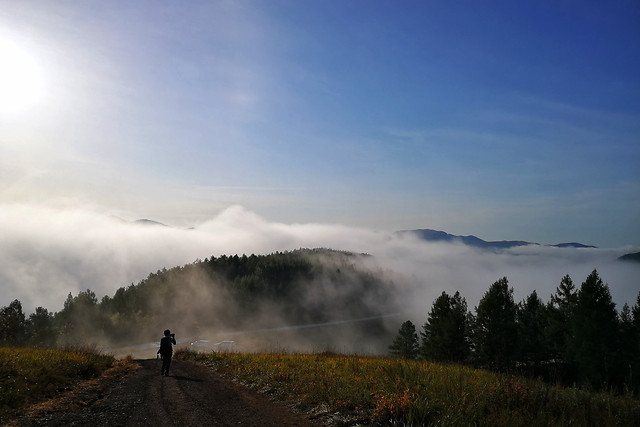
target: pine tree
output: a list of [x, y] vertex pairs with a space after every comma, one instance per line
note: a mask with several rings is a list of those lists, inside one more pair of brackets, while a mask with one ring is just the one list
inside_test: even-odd
[[574, 306], [577, 301], [577, 291], [570, 276], [567, 273], [562, 279], [560, 284], [556, 290], [556, 294], [551, 296], [551, 302], [562, 311], [569, 311]]
[[392, 355], [408, 359], [413, 359], [417, 358], [419, 348], [418, 347], [418, 338], [415, 326], [411, 321], [407, 320], [401, 326], [397, 336], [389, 347], [390, 352]]
[[640, 293], [639, 291], [636, 302], [631, 309], [629, 329], [628, 330], [629, 335], [627, 336], [630, 342], [628, 345], [630, 350], [631, 356], [629, 363], [629, 376], [626, 380], [626, 383], [631, 390], [638, 392], [640, 389]]
[[544, 333], [548, 324], [547, 309], [534, 290], [525, 300], [518, 305], [517, 318], [519, 343], [518, 354], [520, 361], [526, 366], [531, 366], [533, 370], [533, 374], [537, 375], [542, 362], [548, 359], [548, 352]]
[[640, 331], [640, 293], [639, 291], [636, 302], [631, 311], [632, 313], [632, 321], [636, 328]]
[[461, 362], [467, 358], [469, 351], [467, 316], [467, 304], [457, 291], [452, 298], [444, 291], [434, 302], [426, 322], [423, 326], [421, 352], [423, 357], [437, 361], [450, 361]]
[[20, 301], [16, 299], [7, 306], [0, 309], [0, 345], [8, 345], [12, 346], [21, 345], [24, 343], [26, 336], [26, 327], [25, 316], [22, 309], [22, 305]]
[[616, 358], [618, 362], [616, 365], [617, 369], [616, 372], [617, 376], [616, 381], [619, 385], [625, 384], [629, 388], [633, 388], [633, 368], [638, 357], [639, 341], [639, 335], [633, 321], [633, 317], [631, 309], [629, 305], [625, 303], [620, 313], [619, 322], [619, 342], [617, 346]]
[[583, 283], [577, 295], [577, 300], [571, 323], [573, 335], [568, 343], [577, 367], [578, 378], [584, 382], [597, 386], [603, 386], [610, 383], [614, 376], [616, 360], [615, 353], [616, 347], [619, 342], [619, 324], [617, 312], [608, 285], [604, 284], [597, 271], [595, 269]]
[[476, 309], [476, 314], [474, 318], [472, 337], [474, 357], [479, 365], [499, 370], [507, 369], [514, 364], [517, 345], [516, 306], [513, 299], [513, 289], [508, 287], [508, 279], [504, 277], [493, 284], [480, 301]]
[[577, 291], [570, 276], [567, 274], [562, 279], [560, 283], [547, 306], [548, 325], [545, 335], [546, 346], [549, 351], [549, 358], [559, 370], [555, 373], [558, 377], [566, 382], [571, 382], [575, 381], [575, 364], [573, 358], [573, 354], [570, 350], [568, 344], [573, 338], [572, 317], [578, 300]]
[[28, 337], [30, 344], [39, 347], [51, 347], [55, 345], [57, 339], [57, 335], [53, 326], [53, 315], [45, 308], [41, 307], [37, 307], [34, 313], [30, 314], [27, 320]]

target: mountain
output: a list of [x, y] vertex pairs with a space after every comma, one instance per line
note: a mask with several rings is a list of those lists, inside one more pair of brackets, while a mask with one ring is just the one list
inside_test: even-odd
[[147, 219], [139, 219], [133, 222], [137, 223], [136, 224], [152, 226], [160, 226], [167, 227], [167, 225], [159, 222]]
[[576, 248], [597, 248], [596, 246], [590, 245], [585, 245], [580, 243], [572, 242], [570, 243], [562, 243], [554, 245], [550, 245], [550, 246], [562, 248], [569, 248], [567, 247]]
[[634, 253], [630, 253], [619, 257], [618, 259], [624, 261], [640, 262], [640, 252], [636, 252]]
[[[540, 245], [538, 243], [516, 240], [504, 241], [486, 241], [473, 235], [465, 236], [454, 235], [441, 231], [429, 229], [417, 229], [415, 230], [406, 230], [398, 231], [397, 234], [402, 235], [414, 235], [425, 241], [437, 242], [461, 243], [466, 245], [483, 249], [498, 250], [506, 249], [514, 247], [530, 245]], [[563, 248], [571, 247], [576, 248], [595, 248], [595, 246], [580, 244], [582, 243], [562, 243], [548, 246]]]

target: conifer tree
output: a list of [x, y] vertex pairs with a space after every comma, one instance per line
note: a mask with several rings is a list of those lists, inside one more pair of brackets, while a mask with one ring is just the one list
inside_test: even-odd
[[575, 373], [574, 371], [573, 354], [569, 351], [568, 344], [572, 339], [573, 330], [572, 327], [572, 317], [577, 301], [577, 290], [570, 276], [567, 274], [562, 278], [560, 283], [547, 306], [547, 311], [548, 325], [545, 335], [546, 346], [549, 351], [549, 357], [556, 365], [560, 367], [561, 376], [566, 381], [573, 381]]
[[576, 363], [578, 378], [582, 381], [597, 386], [611, 384], [616, 368], [616, 348], [619, 341], [619, 324], [617, 312], [608, 287], [599, 276], [597, 269], [593, 271], [582, 284], [577, 296], [577, 301], [572, 317], [572, 325], [573, 334], [569, 342], [569, 348]]
[[518, 305], [517, 317], [519, 342], [518, 355], [521, 362], [526, 366], [530, 366], [533, 370], [533, 374], [537, 375], [542, 362], [548, 358], [548, 352], [544, 333], [548, 324], [548, 320], [546, 307], [537, 295], [535, 289], [525, 300]]
[[415, 326], [411, 321], [407, 320], [402, 324], [396, 337], [393, 342], [389, 347], [390, 352], [392, 355], [408, 359], [413, 359], [417, 358], [419, 347], [418, 342], [418, 338]]
[[421, 352], [423, 357], [437, 361], [447, 361], [462, 362], [467, 358], [469, 351], [467, 316], [467, 307], [465, 299], [461, 297], [458, 291], [452, 297], [443, 292], [434, 302], [426, 322], [423, 326]]
[[629, 341], [628, 346], [631, 357], [629, 361], [629, 367], [628, 376], [625, 380], [625, 384], [627, 384], [632, 391], [640, 392], [640, 291], [637, 297], [636, 302], [630, 311], [630, 324], [628, 324], [627, 336], [622, 338], [623, 340], [628, 339]]
[[41, 307], [37, 307], [34, 313], [30, 314], [26, 322], [28, 334], [29, 343], [37, 347], [51, 347], [55, 345], [57, 338], [57, 334], [53, 326], [53, 314], [49, 312], [46, 308]]
[[477, 306], [473, 324], [472, 339], [475, 360], [479, 365], [501, 370], [509, 368], [514, 364], [517, 345], [516, 306], [513, 299], [513, 288], [508, 288], [508, 279], [504, 277], [491, 285], [490, 289], [485, 294]]
[[616, 382], [620, 384], [625, 384], [629, 389], [634, 387], [633, 381], [634, 381], [633, 375], [635, 366], [638, 361], [638, 351], [640, 348], [640, 335], [634, 324], [633, 319], [632, 311], [628, 303], [625, 303], [620, 313], [619, 324], [620, 328], [619, 333], [619, 342], [617, 347], [616, 358], [618, 362], [616, 365], [618, 369], [616, 371], [617, 375]]
[[7, 306], [0, 309], [0, 345], [7, 345], [14, 346], [23, 344], [26, 336], [26, 330], [25, 315], [22, 309], [22, 305], [20, 301], [16, 299]]

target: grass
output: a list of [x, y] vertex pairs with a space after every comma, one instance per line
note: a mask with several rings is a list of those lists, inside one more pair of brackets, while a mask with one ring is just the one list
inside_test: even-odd
[[65, 350], [26, 348], [0, 348], [0, 425], [31, 404], [53, 397], [66, 390], [78, 382], [98, 376], [113, 365], [114, 360], [113, 356], [100, 354], [93, 349], [69, 349]]
[[363, 423], [411, 426], [431, 425], [436, 426], [589, 426], [640, 425], [640, 401], [632, 396], [590, 392], [573, 388], [565, 388], [540, 381], [499, 374], [458, 365], [444, 365], [421, 361], [327, 354], [257, 354], [215, 353], [205, 354], [182, 351], [176, 354], [177, 358], [198, 361], [259, 390], [275, 394], [284, 400], [296, 401], [305, 408], [324, 407], [326, 413], [339, 412], [344, 424]]

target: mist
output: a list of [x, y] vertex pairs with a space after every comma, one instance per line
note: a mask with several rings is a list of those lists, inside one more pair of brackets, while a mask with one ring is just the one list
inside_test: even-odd
[[[238, 308], [228, 304], [222, 286], [212, 286], [203, 291], [203, 277], [195, 272], [177, 297], [176, 305], [193, 308], [188, 317], [172, 321], [186, 332], [206, 312], [209, 321], [220, 326], [205, 333], [214, 339], [243, 335], [245, 341], [277, 335], [277, 345], [292, 347], [329, 342], [340, 351], [353, 343], [355, 334], [338, 337], [335, 330], [358, 330], [367, 317], [378, 317], [388, 332], [393, 332], [403, 320], [412, 320], [418, 327], [423, 324], [435, 298], [444, 291], [451, 294], [459, 290], [472, 310], [492, 283], [506, 275], [518, 302], [535, 290], [546, 303], [565, 274], [569, 274], [578, 287], [595, 268], [609, 286], [619, 311], [625, 302], [633, 305], [640, 289], [640, 266], [636, 263], [619, 262], [616, 258], [638, 248], [560, 248], [538, 245], [522, 246], [496, 253], [452, 243], [429, 243], [404, 235], [395, 235], [392, 230], [381, 231], [327, 224], [286, 224], [269, 221], [239, 206], [232, 206], [213, 217], [188, 229], [127, 221], [112, 215], [81, 208], [57, 208], [20, 204], [3, 204], [0, 210], [0, 228], [2, 235], [0, 246], [0, 306], [5, 306], [15, 299], [20, 300], [27, 315], [40, 305], [52, 311], [60, 310], [67, 295], [91, 289], [98, 297], [113, 296], [118, 288], [136, 284], [158, 270], [192, 263], [212, 256], [252, 254], [259, 255], [305, 248], [327, 248], [371, 255], [357, 258], [358, 267], [370, 271], [389, 284], [389, 295], [361, 295], [365, 312], [349, 314], [347, 308], [309, 334], [305, 329], [308, 325], [289, 325], [281, 314], [292, 308], [274, 304], [262, 307], [244, 323], [233, 317]], [[316, 305], [319, 299], [334, 298], [337, 302], [356, 281], [347, 277], [341, 286], [325, 283], [312, 283], [305, 287], [311, 290], [299, 301], [302, 307]], [[357, 343], [358, 348], [366, 347], [368, 343]], [[514, 240], [519, 236], [503, 236]]]

